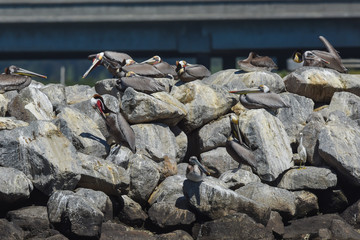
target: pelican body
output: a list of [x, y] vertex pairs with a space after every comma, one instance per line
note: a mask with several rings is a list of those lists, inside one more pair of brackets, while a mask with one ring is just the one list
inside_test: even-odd
[[188, 82], [193, 81], [198, 79], [200, 80], [211, 75], [210, 71], [204, 66], [199, 64], [189, 64], [185, 61], [184, 60], [180, 61], [176, 61], [176, 71], [180, 80], [184, 82]]
[[328, 51], [315, 50], [311, 50], [307, 51], [297, 50], [293, 55], [293, 60], [298, 63], [304, 62], [302, 66], [314, 66], [319, 67], [330, 68], [336, 70], [341, 73], [347, 73], [348, 70], [344, 66], [341, 61], [341, 58], [338, 53], [333, 46], [329, 43], [325, 37], [321, 36], [319, 36], [319, 38], [323, 43]]
[[122, 69], [124, 75], [129, 72], [133, 72], [137, 74], [142, 76], [153, 77], [165, 77], [166, 75], [157, 69], [157, 68], [150, 64], [144, 63], [135, 63], [133, 64], [124, 66]]
[[120, 91], [124, 91], [126, 88], [131, 87], [137, 91], [138, 91], [150, 94], [155, 92], [166, 91], [166, 89], [165, 85], [151, 77], [141, 76], [133, 72], [128, 72], [125, 77], [121, 77], [121, 78], [117, 80], [117, 84], [116, 86]]
[[171, 76], [172, 78], [176, 78], [177, 76], [177, 74], [175, 70], [176, 67], [169, 64], [169, 63], [162, 61], [161, 57], [157, 55], [141, 63], [146, 63], [151, 65], [161, 72], [166, 76]]
[[93, 54], [88, 56], [88, 59], [93, 60], [92, 64], [88, 70], [84, 73], [83, 78], [84, 78], [94, 69], [100, 65], [102, 65], [114, 76], [119, 78], [122, 66], [126, 64], [126, 60], [128, 59], [132, 59], [128, 54], [124, 53], [109, 51], [104, 51], [106, 52], [101, 52], [97, 54]]
[[249, 109], [258, 109], [263, 108], [270, 109], [274, 110], [280, 108], [286, 108], [291, 107], [286, 103], [285, 103], [281, 97], [277, 94], [275, 93], [271, 93], [268, 87], [264, 85], [260, 85], [258, 88], [254, 88], [235, 91], [228, 91], [231, 93], [240, 94], [240, 101], [243, 106]]
[[33, 76], [43, 78], [48, 78], [44, 75], [43, 75], [26, 70], [13, 65], [12, 65], [4, 69], [4, 73], [0, 75], [0, 93], [3, 93], [7, 91], [15, 90], [19, 91], [24, 88], [30, 85], [31, 81], [32, 81], [31, 77]]
[[307, 159], [307, 153], [305, 148], [303, 144], [303, 133], [300, 133], [300, 138], [299, 145], [297, 149], [298, 154], [300, 159], [300, 169], [302, 164], [306, 165], [305, 164]]
[[189, 160], [189, 163], [186, 170], [186, 178], [194, 182], [198, 182], [202, 181], [205, 174], [207, 175], [211, 175], [210, 174], [205, 168], [198, 160], [195, 156], [191, 156]]
[[271, 58], [267, 56], [260, 56], [257, 54], [253, 52], [250, 52], [248, 58], [247, 58], [243, 60], [239, 60], [238, 63], [239, 67], [243, 70], [247, 72], [258, 71], [264, 70], [269, 71], [274, 70], [272, 69], [277, 69], [277, 66]]
[[240, 164], [244, 164], [249, 165], [255, 172], [256, 170], [256, 158], [253, 152], [242, 140], [242, 138], [238, 124], [239, 124], [238, 118], [231, 115], [230, 120], [232, 132], [227, 141], [226, 142], [226, 149], [230, 156], [236, 161]]
[[[105, 121], [107, 128], [112, 139], [117, 144], [123, 144], [130, 148], [133, 153], [137, 152], [136, 151], [135, 140], [135, 133], [121, 113], [119, 112], [116, 113], [107, 108], [102, 97], [96, 93], [91, 100], [91, 104], [94, 109], [98, 112]], [[111, 144], [110, 140], [107, 141]]]

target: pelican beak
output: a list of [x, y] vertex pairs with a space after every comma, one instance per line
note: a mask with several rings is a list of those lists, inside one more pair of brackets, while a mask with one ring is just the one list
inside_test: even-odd
[[240, 90], [229, 91], [229, 93], [239, 94], [242, 95], [250, 93], [258, 93], [262, 91], [257, 87], [258, 88], [252, 88]]
[[94, 59], [93, 57], [93, 62], [89, 69], [86, 71], [82, 77], [83, 78], [87, 77], [88, 74], [101, 63], [102, 57], [103, 56], [99, 54], [98, 53]]
[[29, 71], [25, 69], [19, 68], [17, 68], [15, 72], [14, 73], [14, 74], [27, 76], [34, 77], [38, 77], [47, 79], [47, 76], [43, 75], [33, 72]]
[[198, 165], [200, 170], [207, 175], [210, 175], [210, 172], [206, 170], [204, 166], [196, 159], [195, 158], [195, 163]]
[[149, 59], [142, 62], [140, 63], [144, 63], [151, 64], [152, 65], [156, 63], [156, 59], [152, 58]]
[[239, 127], [239, 122], [238, 118], [231, 118], [231, 121], [232, 129], [234, 133], [236, 139], [238, 139], [239, 143], [242, 144], [242, 140]]

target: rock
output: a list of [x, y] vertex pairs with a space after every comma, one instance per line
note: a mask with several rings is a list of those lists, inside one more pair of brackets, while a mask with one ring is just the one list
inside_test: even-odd
[[271, 211], [270, 217], [268, 222], [266, 226], [266, 229], [271, 231], [279, 235], [283, 235], [285, 231], [283, 221], [282, 223], [282, 218], [280, 214], [279, 213], [275, 211]]
[[143, 123], [155, 121], [164, 123], [168, 125], [175, 126], [187, 114], [187, 110], [185, 106], [176, 99], [167, 93], [163, 92], [155, 93], [151, 96], [147, 94], [135, 91], [133, 88], [127, 88], [124, 93], [122, 100], [122, 108], [124, 115], [129, 122], [133, 124], [138, 123]]
[[235, 170], [230, 170], [223, 173], [219, 178], [221, 180], [226, 184], [229, 189], [235, 190], [246, 185], [250, 183], [257, 182], [261, 182], [260, 178], [256, 175], [248, 171], [241, 169], [233, 169]]
[[177, 162], [181, 160], [175, 157], [181, 155], [177, 152], [181, 150], [180, 149], [177, 144], [177, 142], [174, 134], [167, 125], [160, 123], [149, 123], [145, 124], [137, 124], [132, 126], [135, 133], [136, 141], [136, 148], [138, 154], [142, 154], [151, 159], [158, 162], [162, 161], [166, 155], [170, 158], [175, 159]]
[[139, 204], [130, 198], [126, 195], [122, 195], [121, 198], [121, 202], [120, 207], [121, 209], [118, 215], [119, 219], [123, 222], [127, 224], [141, 226], [145, 221], [148, 217], [146, 213], [144, 212]]
[[231, 94], [221, 87], [210, 86], [205, 84], [198, 80], [196, 80], [182, 85], [178, 87], [174, 87], [171, 92], [171, 95], [185, 105], [189, 112], [181, 122], [180, 127], [187, 133], [188, 133], [223, 115], [229, 111], [232, 106], [236, 104], [237, 98]]
[[23, 200], [29, 198], [31, 193], [33, 189], [33, 183], [28, 179], [24, 173], [14, 168], [0, 167], [0, 202], [5, 203], [11, 203]]
[[0, 94], [0, 117], [5, 117], [6, 113], [8, 109], [8, 105], [9, 101], [4, 95], [5, 94]]
[[328, 165], [332, 166], [338, 172], [344, 177], [352, 184], [355, 185], [360, 186], [360, 163], [358, 160], [360, 157], [360, 148], [357, 147], [360, 146], [360, 129], [356, 127], [349, 123], [347, 123], [342, 120], [332, 121], [327, 122], [326, 126], [322, 129], [319, 135], [319, 151], [320, 155]]
[[24, 127], [29, 125], [30, 124], [26, 122], [21, 120], [18, 120], [12, 117], [0, 117], [0, 130], [11, 130], [18, 127]]
[[49, 99], [54, 108], [58, 108], [59, 106], [66, 105], [66, 99], [65, 90], [65, 86], [61, 84], [47, 84], [47, 85], [41, 88], [40, 87], [40, 91], [44, 93]]
[[178, 165], [177, 163], [177, 168], [178, 172], [177, 170], [177, 175], [187, 176], [186, 175], [186, 169], [188, 165], [188, 163], [179, 163]]
[[120, 224], [114, 223], [108, 221], [102, 225], [102, 233], [100, 239], [101, 240], [106, 240], [110, 239], [117, 240], [156, 240], [156, 238], [153, 233], [143, 230], [133, 230], [132, 228], [128, 228]]
[[151, 221], [157, 225], [162, 228], [171, 227], [169, 226], [189, 225], [195, 221], [196, 220], [195, 215], [195, 214], [190, 211], [186, 209], [182, 209], [175, 206], [173, 203], [160, 202], [158, 203], [154, 203], [150, 208], [148, 211], [149, 217]]
[[276, 115], [284, 125], [286, 133], [288, 134], [291, 143], [297, 142], [295, 141], [300, 132], [304, 127], [309, 116], [313, 112], [314, 106], [314, 102], [309, 98], [290, 93], [282, 93], [281, 96], [283, 100], [291, 106], [290, 108], [280, 108]]
[[201, 182], [193, 182], [189, 180], [185, 180], [183, 189], [185, 197], [189, 200], [191, 206], [204, 215], [212, 219], [217, 219], [236, 212], [246, 213], [256, 221], [261, 223], [266, 224], [270, 215], [270, 209], [264, 205], [256, 202], [222, 186], [210, 178], [206, 178]]
[[180, 240], [193, 240], [193, 239], [190, 234], [182, 230], [175, 230], [175, 231], [168, 233], [160, 234], [156, 236], [156, 239], [159, 240], [171, 240], [175, 239]]
[[284, 189], [269, 186], [269, 185], [261, 183], [250, 183], [236, 190], [236, 194], [237, 193], [245, 197], [263, 205], [269, 208], [274, 211], [278, 211], [281, 214], [286, 217], [291, 217], [295, 215], [296, 211], [295, 199], [295, 195], [291, 192]]
[[360, 119], [360, 97], [354, 94], [347, 92], [335, 92], [333, 96], [330, 103], [329, 108], [329, 112], [335, 111], [338, 110], [343, 112], [347, 115], [346, 116], [353, 120]]
[[121, 93], [116, 87], [117, 83], [116, 83], [118, 79], [114, 78], [110, 79], [106, 79], [100, 80], [96, 82], [94, 87], [96, 92], [97, 93], [101, 95], [108, 94], [120, 99]]
[[239, 163], [234, 160], [227, 152], [225, 147], [217, 147], [219, 148], [202, 153], [200, 156], [202, 164], [207, 168], [208, 168], [212, 176], [217, 177], [229, 170], [235, 169], [239, 167]]
[[198, 138], [198, 142], [200, 153], [207, 151], [212, 150], [218, 147], [225, 147], [227, 139], [230, 136], [231, 132], [231, 127], [229, 117], [230, 119], [231, 114], [228, 114], [223, 116], [218, 119], [211, 122], [207, 124], [202, 127], [195, 133], [197, 138]]
[[148, 199], [150, 195], [157, 185], [160, 178], [159, 166], [154, 162], [150, 159], [144, 156], [135, 155], [135, 158], [132, 158], [129, 163], [130, 181], [130, 190], [128, 196], [143, 205]]
[[353, 226], [357, 229], [359, 229], [360, 227], [360, 200], [359, 200], [347, 208], [346, 209], [346, 210], [341, 213], [341, 217], [346, 220], [347, 223]]
[[[342, 212], [349, 206], [349, 202], [346, 196], [342, 190], [340, 189], [329, 189], [327, 190], [316, 193], [318, 197], [319, 201], [320, 212], [325, 213], [338, 213]], [[350, 196], [353, 197], [355, 196]]]
[[21, 92], [10, 101], [8, 107], [9, 114], [19, 120], [23, 120], [24, 121], [29, 122], [37, 120], [51, 120], [54, 116], [53, 107], [48, 97], [38, 89], [34, 88], [24, 88]]
[[67, 86], [65, 87], [66, 103], [69, 105], [77, 103], [91, 99], [94, 94], [96, 93], [94, 89], [87, 85], [74, 85], [72, 86]]
[[236, 239], [274, 239], [272, 232], [268, 230], [261, 224], [257, 223], [251, 218], [247, 215], [242, 213], [234, 213], [236, 214], [229, 215], [222, 218], [207, 222], [201, 225], [199, 234], [196, 239], [200, 240], [231, 239], [235, 240]]
[[325, 189], [330, 188], [336, 186], [337, 182], [337, 176], [330, 169], [308, 166], [304, 169], [292, 169], [286, 172], [283, 176], [278, 186], [278, 187], [290, 190], [317, 189]]
[[104, 217], [103, 213], [88, 200], [85, 197], [77, 195], [70, 191], [55, 191], [50, 197], [48, 201], [47, 205], [49, 220], [59, 230], [66, 235], [74, 234], [80, 237], [99, 237], [101, 233], [101, 227]]
[[106, 161], [109, 161], [125, 169], [128, 169], [128, 167], [130, 159], [134, 157], [134, 154], [129, 148], [125, 147], [121, 147], [117, 150], [119, 151], [110, 151], [108, 156], [106, 157]]
[[242, 133], [244, 134], [247, 145], [252, 149], [256, 149], [254, 153], [256, 157], [257, 161], [256, 167], [257, 173], [262, 180], [267, 181], [274, 181], [281, 173], [290, 168], [293, 164], [291, 161], [292, 155], [292, 151], [290, 146], [290, 142], [284, 127], [280, 120], [264, 110], [265, 109], [259, 109], [257, 110], [249, 110], [242, 114], [239, 119], [239, 125]]
[[229, 69], [227, 70], [220, 71], [203, 80], [204, 83], [215, 85], [219, 85], [223, 86], [228, 90], [238, 90], [246, 88], [257, 87], [262, 84], [268, 86], [272, 91], [277, 93], [285, 91], [285, 86], [283, 80], [278, 74], [267, 71], [260, 71], [244, 73], [237, 69]]
[[176, 175], [177, 173], [177, 164], [175, 160], [173, 159], [171, 159], [167, 156], [165, 156], [164, 159], [164, 161], [158, 164], [160, 167], [160, 172], [161, 176], [160, 177], [160, 181], [162, 181], [166, 178], [170, 176]]
[[78, 151], [88, 155], [92, 155], [98, 157], [102, 157], [107, 155], [107, 149], [108, 145], [104, 139], [105, 138], [98, 128], [97, 124], [91, 119], [87, 116], [76, 110], [65, 106], [57, 116], [58, 118], [54, 123], [59, 127], [61, 132], [70, 140]]
[[32, 182], [35, 188], [49, 196], [53, 191], [60, 189], [74, 189], [80, 178], [80, 163], [77, 157], [76, 151], [69, 140], [63, 135], [53, 123], [46, 121], [33, 121], [28, 127], [16, 128], [12, 130], [6, 130], [0, 131], [0, 164], [5, 167], [13, 167], [23, 172]]
[[123, 194], [129, 192], [130, 181], [130, 177], [129, 172], [125, 170], [125, 169], [110, 162], [104, 161], [103, 159], [94, 157], [89, 155], [78, 153], [78, 158], [81, 162], [81, 171], [80, 169], [81, 178], [77, 185], [78, 187], [87, 188], [94, 190], [101, 191], [109, 195], [121, 196]]
[[102, 212], [104, 216], [104, 221], [111, 220], [113, 217], [113, 205], [110, 199], [104, 192], [100, 191], [95, 191], [91, 189], [81, 188], [79, 188], [75, 190], [75, 195], [83, 197], [85, 199]]
[[295, 191], [293, 192], [296, 198], [295, 202], [296, 208], [296, 217], [300, 218], [308, 216], [317, 214], [319, 210], [319, 208], [318, 199], [316, 195], [310, 192], [302, 190], [303, 191]]
[[188, 136], [177, 126], [173, 127], [171, 127], [170, 130], [174, 133], [177, 146], [178, 146], [178, 149], [176, 155], [176, 159], [178, 159], [181, 161], [183, 160], [186, 154], [188, 146]]
[[[283, 235], [283, 239], [300, 239], [306, 236], [314, 238], [319, 237], [324, 237], [324, 234], [332, 239], [360, 239], [360, 234], [358, 233], [347, 224], [344, 221], [339, 215], [335, 214], [326, 214], [290, 221], [290, 226], [285, 226], [285, 234]], [[343, 231], [339, 231], [339, 227], [343, 227]]]
[[5, 219], [0, 219], [0, 231], [1, 239], [4, 240], [19, 240], [24, 239], [25, 234], [19, 227], [15, 226], [14, 225], [14, 224], [9, 222]]

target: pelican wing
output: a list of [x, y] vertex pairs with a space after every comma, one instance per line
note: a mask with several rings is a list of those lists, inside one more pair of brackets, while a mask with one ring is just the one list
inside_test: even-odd
[[166, 62], [161, 62], [159, 63], [154, 65], [154, 67], [164, 74], [166, 75], [170, 74], [172, 76], [177, 76], [177, 74], [175, 70], [176, 67], [171, 65]]
[[266, 56], [261, 56], [254, 58], [249, 62], [253, 65], [259, 67], [273, 68], [277, 68], [277, 66], [271, 58]]
[[231, 155], [233, 159], [239, 163], [244, 164], [244, 163], [249, 165], [254, 169], [256, 169], [256, 163], [257, 161], [253, 151], [246, 147], [240, 144], [239, 143], [238, 141], [234, 140], [228, 140], [226, 143], [226, 149], [229, 154], [230, 155]]
[[197, 79], [201, 79], [205, 77], [207, 77], [211, 75], [210, 71], [204, 66], [203, 65], [193, 64], [195, 65], [190, 65], [185, 67], [185, 71], [190, 75], [196, 78]]
[[104, 54], [105, 57], [111, 61], [113, 61], [117, 62], [121, 64], [123, 64], [126, 59], [132, 59], [128, 54], [119, 52], [109, 51], [105, 51]]
[[329, 53], [338, 58], [341, 59], [341, 58], [335, 48], [329, 43], [325, 37], [321, 36], [319, 36], [319, 39], [322, 41], [326, 48]]
[[318, 61], [314, 61], [314, 63], [310, 65], [313, 66], [318, 66], [325, 67], [329, 68], [334, 69], [342, 73], [346, 73], [347, 71], [347, 70], [343, 64], [342, 65], [341, 59], [336, 57], [330, 53], [328, 52], [316, 50], [312, 50], [313, 54], [327, 61], [329, 63], [325, 63], [319, 59]]
[[166, 91], [166, 87], [160, 82], [154, 79], [149, 77], [139, 76], [135, 76], [131, 77], [122, 77], [121, 80], [121, 89], [128, 88], [126, 87], [131, 87], [136, 90], [139, 91], [149, 93], [159, 92], [162, 91]]
[[290, 106], [284, 102], [282, 98], [278, 94], [274, 93], [252, 93], [241, 96], [240, 100], [245, 99], [248, 106], [244, 106], [250, 109], [255, 108], [267, 108], [274, 109], [286, 107]]
[[144, 63], [139, 63], [141, 64], [134, 64], [127, 66], [125, 66], [121, 69], [125, 72], [133, 71], [134, 72], [139, 75], [143, 76], [156, 77], [164, 77], [164, 74], [157, 69], [152, 65]]
[[27, 76], [16, 75], [4, 74], [0, 74], [0, 92], [2, 92], [14, 90], [19, 90], [30, 85], [31, 81], [31, 78]]

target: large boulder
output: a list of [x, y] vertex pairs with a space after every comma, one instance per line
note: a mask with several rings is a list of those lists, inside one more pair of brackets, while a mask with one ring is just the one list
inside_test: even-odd
[[28, 179], [24, 173], [14, 168], [0, 167], [0, 202], [5, 203], [12, 203], [29, 198], [31, 193], [33, 189], [33, 183]]
[[296, 208], [296, 217], [300, 218], [308, 216], [317, 214], [319, 210], [319, 208], [318, 197], [314, 194], [308, 191], [300, 190], [302, 191], [294, 191], [293, 194], [294, 194], [296, 198], [295, 202]]
[[67, 86], [65, 87], [66, 103], [69, 105], [77, 103], [91, 99], [94, 94], [96, 93], [94, 88], [87, 85], [74, 85], [72, 86]]
[[229, 189], [235, 190], [248, 184], [254, 182], [261, 182], [260, 178], [255, 174], [249, 171], [238, 168], [239, 169], [235, 169], [224, 172], [219, 178], [221, 180], [226, 184]]
[[118, 215], [119, 220], [124, 223], [131, 225], [142, 226], [145, 221], [148, 217], [148, 216], [142, 209], [141, 205], [136, 202], [126, 195], [122, 195], [119, 202], [120, 202], [119, 207], [120, 209]]
[[329, 112], [336, 111], [336, 110], [344, 112], [346, 116], [347, 116], [351, 119], [355, 120], [360, 119], [360, 97], [354, 94], [347, 92], [335, 92], [333, 96], [330, 103], [329, 108]]
[[263, 109], [259, 109], [257, 110], [249, 110], [240, 115], [239, 122], [240, 128], [245, 137], [245, 141], [250, 148], [255, 150], [253, 151], [257, 160], [256, 166], [257, 173], [262, 180], [269, 181], [273, 181], [282, 173], [294, 165], [291, 161], [292, 157], [292, 150], [290, 146], [290, 141], [283, 125], [278, 118], [275, 117]]
[[66, 105], [66, 99], [65, 90], [65, 86], [61, 84], [47, 84], [47, 85], [41, 88], [40, 87], [40, 91], [44, 93], [49, 99], [54, 108], [57, 108], [63, 105]]

